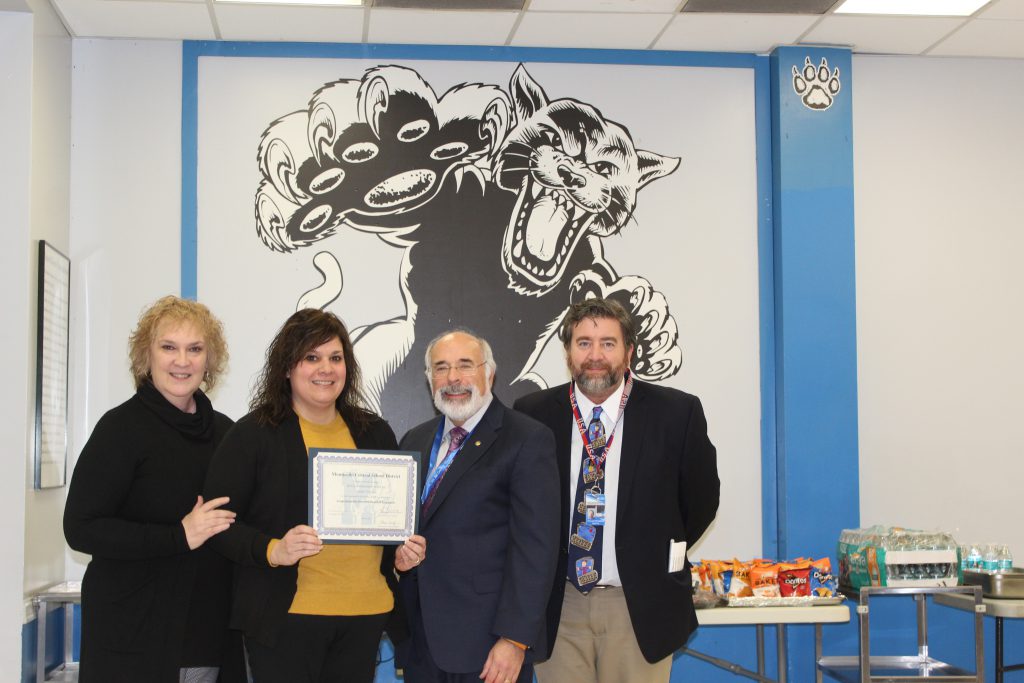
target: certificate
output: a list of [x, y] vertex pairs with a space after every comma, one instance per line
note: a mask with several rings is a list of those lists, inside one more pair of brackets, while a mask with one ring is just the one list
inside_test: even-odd
[[419, 452], [355, 450], [311, 448], [309, 462], [309, 523], [324, 543], [385, 544], [400, 544], [417, 530], [419, 505], [420, 457]]

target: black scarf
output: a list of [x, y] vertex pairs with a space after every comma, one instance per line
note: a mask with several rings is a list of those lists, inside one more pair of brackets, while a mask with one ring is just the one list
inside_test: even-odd
[[183, 412], [169, 402], [150, 381], [146, 380], [137, 390], [137, 395], [144, 405], [162, 420], [184, 436], [197, 441], [208, 441], [213, 437], [214, 413], [211, 402], [201, 390], [197, 390], [193, 396], [196, 404], [196, 413]]

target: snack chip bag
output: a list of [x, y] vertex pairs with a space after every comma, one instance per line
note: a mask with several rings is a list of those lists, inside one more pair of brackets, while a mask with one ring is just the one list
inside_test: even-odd
[[701, 562], [693, 566], [694, 569], [698, 578], [699, 589], [710, 592], [712, 591], [712, 583], [711, 583], [707, 561], [702, 560]]
[[834, 597], [836, 594], [836, 581], [831, 572], [831, 564], [828, 557], [815, 561], [811, 564], [810, 577], [810, 594], [814, 597], [823, 598]]
[[778, 581], [779, 565], [753, 566], [748, 573], [752, 593], [756, 597], [769, 598], [780, 597]]
[[750, 584], [749, 575], [750, 567], [750, 563], [744, 563], [734, 558], [732, 565], [732, 579], [728, 595], [736, 597], [749, 597], [753, 595]]
[[711, 579], [714, 593], [721, 595], [728, 595], [730, 585], [732, 576], [732, 571], [730, 563], [713, 560], [707, 563], [710, 568]]
[[802, 565], [788, 565], [780, 568], [778, 576], [778, 586], [781, 597], [805, 597], [810, 595], [810, 565], [806, 563], [802, 563]]

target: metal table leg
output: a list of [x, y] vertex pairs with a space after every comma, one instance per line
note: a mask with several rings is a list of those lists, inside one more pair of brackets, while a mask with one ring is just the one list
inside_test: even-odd
[[995, 617], [995, 683], [1003, 683], [1004, 668], [1003, 651], [1003, 617]]
[[814, 628], [814, 650], [815, 672], [815, 683], [823, 683], [823, 675], [819, 663], [822, 658], [822, 627], [820, 623], [815, 623]]
[[66, 602], [63, 606], [65, 618], [64, 621], [64, 658], [63, 660], [65, 669], [73, 660], [74, 619], [74, 605]]
[[780, 623], [776, 625], [777, 633], [777, 679], [779, 683], [786, 683], [787, 678], [788, 668], [786, 645], [786, 626]]
[[45, 652], [46, 634], [47, 603], [38, 600], [34, 600], [36, 609], [37, 623], [37, 641], [36, 664], [36, 683], [44, 683], [46, 674], [45, 670], [46, 662]]
[[861, 591], [860, 600], [857, 609], [859, 624], [860, 654], [859, 652], [860, 660], [859, 666], [860, 670], [860, 683], [871, 683], [871, 677], [870, 668], [871, 664], [870, 649], [870, 635], [869, 608], [866, 602], [867, 594]]
[[756, 639], [757, 661], [757, 671], [760, 676], [764, 676], [765, 672], [764, 634], [764, 625], [760, 624], [756, 624]]

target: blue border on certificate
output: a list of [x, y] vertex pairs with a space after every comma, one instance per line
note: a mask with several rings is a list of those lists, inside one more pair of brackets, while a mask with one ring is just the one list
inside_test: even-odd
[[[421, 485], [421, 453], [414, 451], [400, 451], [355, 449], [310, 448], [309, 453], [307, 514], [309, 525], [315, 529], [324, 544], [361, 544], [398, 545], [411, 535], [417, 533], [420, 515], [419, 497]], [[374, 465], [384, 470], [400, 470], [410, 480], [404, 495], [406, 512], [403, 527], [392, 531], [382, 531], [378, 528], [354, 526], [346, 527], [326, 527], [318, 522], [318, 511], [322, 509], [324, 497], [324, 481], [322, 476], [318, 476], [324, 465], [340, 461], [357, 460], [362, 464]], [[330, 537], [344, 534], [344, 539]]]

